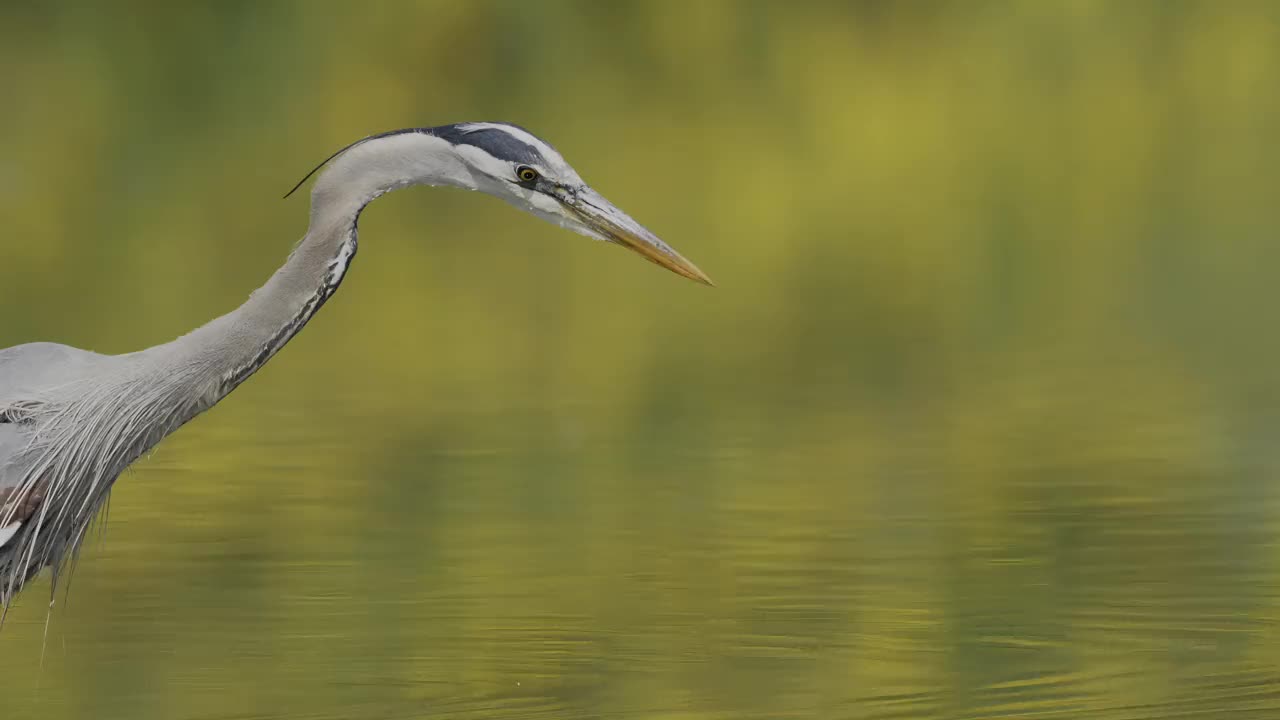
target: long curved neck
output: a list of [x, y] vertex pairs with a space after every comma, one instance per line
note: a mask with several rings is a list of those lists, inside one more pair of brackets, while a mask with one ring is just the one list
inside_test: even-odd
[[367, 203], [391, 190], [418, 184], [468, 186], [467, 174], [448, 142], [419, 132], [372, 138], [357, 144], [336, 157], [314, 185], [308, 231], [281, 268], [239, 308], [213, 320], [179, 339], [143, 353], [200, 383], [190, 417], [208, 408], [253, 374], [298, 333], [338, 288], [357, 250], [357, 221]]

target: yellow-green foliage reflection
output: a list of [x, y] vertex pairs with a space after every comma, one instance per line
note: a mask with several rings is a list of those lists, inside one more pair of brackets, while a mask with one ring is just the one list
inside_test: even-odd
[[379, 199], [361, 218], [362, 251], [339, 295], [289, 348], [223, 405], [178, 433], [119, 483], [104, 541], [90, 544], [45, 639], [43, 586], [30, 591], [0, 633], [0, 713], [7, 718], [726, 718], [1279, 717], [1280, 565], [1274, 459], [1280, 355], [1271, 315], [1279, 247], [1280, 6], [1266, 2], [664, 2], [10, 3], [0, 7], [0, 248], [0, 347], [43, 338], [116, 353], [164, 341], [234, 306], [269, 275], [304, 229], [306, 197], [277, 197], [331, 149], [376, 130], [477, 119], [517, 121], [550, 140], [600, 190], [699, 264], [720, 286], [710, 291], [470, 193], [417, 189]]

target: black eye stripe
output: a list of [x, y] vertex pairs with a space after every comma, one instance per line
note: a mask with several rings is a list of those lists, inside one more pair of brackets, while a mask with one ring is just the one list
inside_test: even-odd
[[[515, 136], [501, 124], [497, 123], [490, 127], [477, 127], [469, 122], [426, 129], [428, 133], [438, 136], [456, 145], [464, 144], [476, 147], [499, 159], [517, 163], [543, 163], [544, 159], [540, 151], [532, 145]], [[514, 126], [506, 126], [516, 130], [523, 130]]]

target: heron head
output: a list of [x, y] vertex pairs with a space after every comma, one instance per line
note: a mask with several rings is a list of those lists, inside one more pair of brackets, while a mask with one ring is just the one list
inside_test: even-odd
[[327, 166], [312, 192], [313, 222], [326, 217], [325, 209], [358, 213], [369, 201], [391, 190], [417, 184], [454, 186], [486, 192], [548, 221], [587, 236], [626, 247], [657, 264], [694, 281], [711, 286], [711, 280], [691, 262], [588, 186], [553, 147], [520, 127], [505, 123], [473, 122], [434, 127], [397, 130], [366, 137], [339, 150], [306, 175], [285, 197], [291, 195], [319, 170]]
[[592, 238], [620, 245], [675, 273], [710, 286], [711, 280], [691, 262], [587, 185], [555, 149], [526, 130], [510, 124], [485, 122], [448, 125], [422, 131], [449, 142], [469, 176], [463, 184], [491, 194], [543, 219]]

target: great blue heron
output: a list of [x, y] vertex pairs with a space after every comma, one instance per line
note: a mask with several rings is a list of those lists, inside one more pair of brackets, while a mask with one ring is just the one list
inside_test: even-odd
[[312, 189], [309, 230], [281, 268], [240, 307], [171, 342], [113, 357], [53, 343], [32, 343], [0, 350], [0, 604], [5, 610], [26, 582], [46, 566], [53, 568], [53, 580], [80, 543], [120, 472], [163, 438], [226, 396], [277, 353], [312, 317], [338, 288], [357, 250], [357, 221], [365, 205], [386, 192], [412, 185], [453, 186], [486, 192], [544, 219], [595, 239], [617, 243], [687, 278], [710, 285], [707, 275], [589, 187], [551, 146], [522, 128], [506, 123], [465, 123], [437, 127], [400, 130], [364, 138], [335, 153], [300, 182], [327, 165]]

